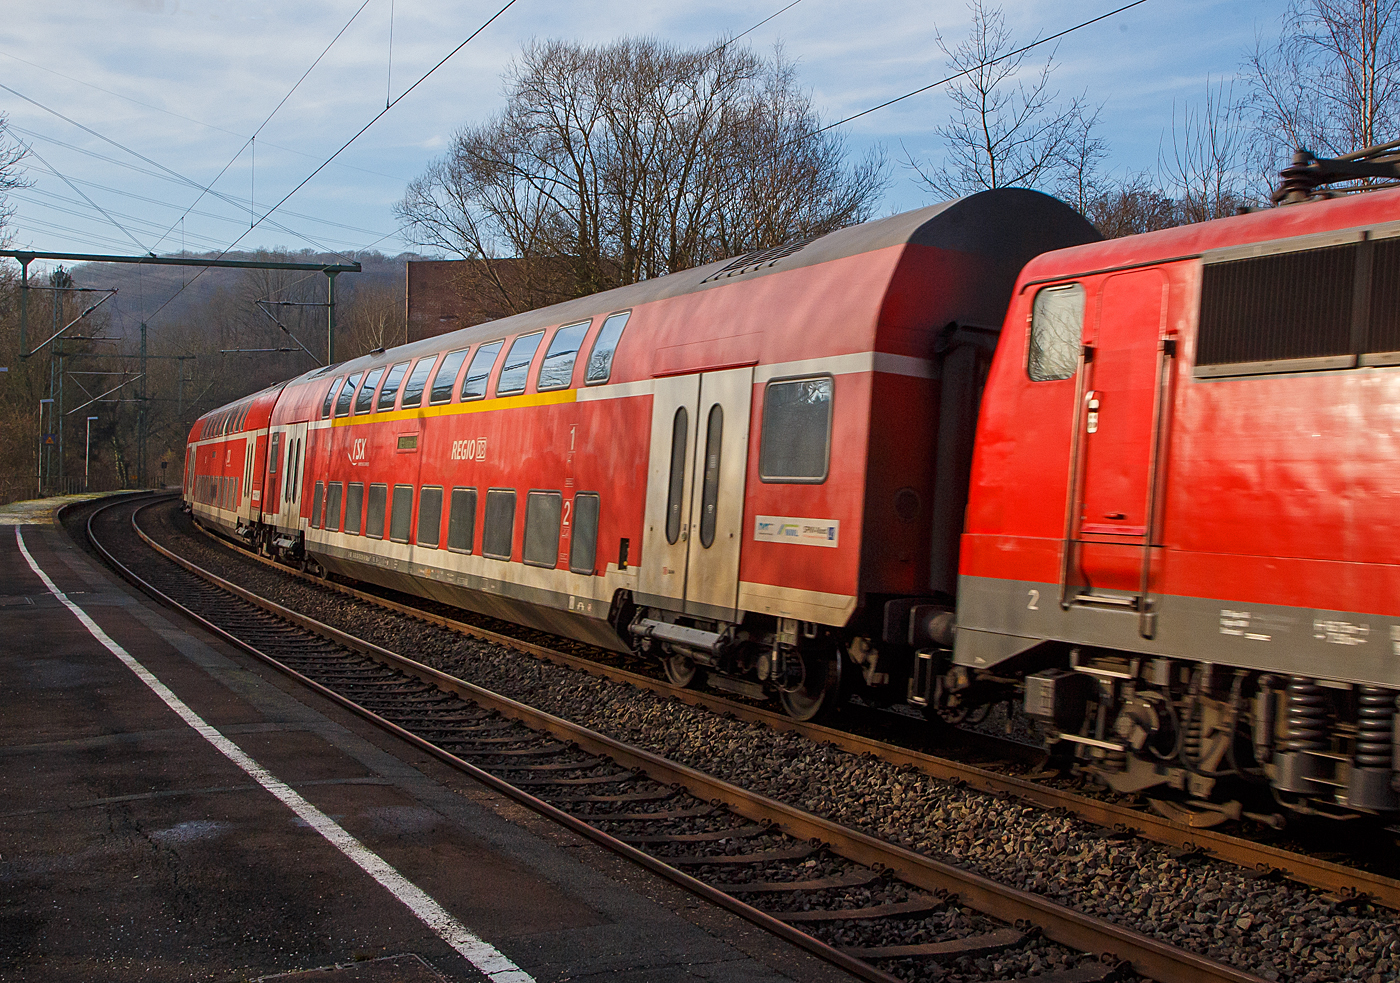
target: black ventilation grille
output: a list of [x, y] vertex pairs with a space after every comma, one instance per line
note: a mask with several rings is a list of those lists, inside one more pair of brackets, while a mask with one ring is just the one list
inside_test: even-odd
[[1352, 311], [1359, 244], [1352, 244], [1211, 264], [1204, 267], [1196, 365], [1206, 366], [1353, 355]]
[[704, 283], [748, 273], [766, 266], [774, 266], [778, 260], [796, 253], [817, 237], [808, 237], [765, 250], [749, 253], [735, 260], [716, 272], [702, 279], [701, 283]]
[[1366, 339], [1366, 353], [1395, 352], [1400, 351], [1400, 239], [1377, 240], [1373, 245], [1370, 319]]

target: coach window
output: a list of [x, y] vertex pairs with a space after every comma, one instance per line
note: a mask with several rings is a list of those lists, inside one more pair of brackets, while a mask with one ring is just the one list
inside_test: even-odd
[[323, 528], [327, 531], [339, 531], [341, 523], [342, 484], [337, 482], [329, 485], [327, 495]]
[[537, 390], [541, 391], [566, 388], [571, 385], [574, 367], [578, 351], [591, 322], [586, 321], [562, 327], [555, 332], [543, 361], [538, 378]]
[[442, 487], [425, 487], [420, 490], [418, 523], [416, 539], [417, 544], [428, 547], [437, 548], [440, 540], [443, 491]]
[[365, 535], [371, 538], [384, 539], [385, 516], [387, 501], [387, 485], [383, 483], [374, 483], [369, 486], [367, 501], [365, 528]]
[[430, 405], [435, 405], [451, 401], [456, 378], [469, 350], [465, 349], [448, 353], [443, 360], [436, 373], [431, 387]]
[[701, 505], [700, 536], [702, 547], [709, 548], [713, 543], [716, 529], [717, 501], [719, 486], [723, 416], [722, 408], [717, 402], [710, 410], [707, 426]]
[[343, 377], [338, 377], [329, 386], [323, 403], [320, 415], [322, 419], [327, 418], [330, 414], [341, 384], [344, 380]]
[[340, 392], [336, 402], [335, 417], [343, 417], [348, 414], [352, 403], [355, 390], [359, 383], [361, 376], [357, 373], [349, 376]]
[[350, 483], [347, 490], [344, 523], [344, 531], [348, 534], [361, 535], [361, 528], [363, 508], [364, 487], [363, 483]]
[[477, 499], [477, 488], [452, 488], [451, 496], [447, 546], [450, 551], [470, 554], [473, 553]]
[[402, 362], [394, 365], [389, 369], [376, 404], [376, 411], [392, 410], [394, 406], [400, 384], [408, 366], [409, 362]]
[[577, 493], [573, 500], [573, 517], [571, 530], [569, 567], [572, 572], [592, 575], [595, 570], [600, 498], [596, 493]]
[[523, 392], [526, 386], [530, 366], [544, 333], [542, 331], [516, 338], [509, 351], [499, 377], [496, 388], [496, 396]]
[[437, 359], [437, 355], [430, 355], [418, 360], [405, 385], [401, 406], [404, 410], [412, 407], [416, 408], [421, 406], [428, 377]]
[[767, 482], [800, 483], [822, 483], [828, 475], [834, 379], [826, 377], [770, 382], [765, 391], [760, 452], [760, 478]]
[[609, 379], [614, 355], [622, 333], [630, 316], [630, 312], [622, 312], [610, 316], [606, 319], [595, 340], [588, 363], [585, 383], [591, 385], [606, 383]]
[[1082, 284], [1073, 283], [1043, 288], [1036, 295], [1033, 303], [1027, 365], [1028, 377], [1033, 381], [1051, 381], [1067, 379], [1075, 374], [1083, 340], [1085, 293]]
[[506, 560], [511, 558], [513, 543], [513, 532], [516, 498], [516, 491], [509, 489], [489, 489], [486, 497], [485, 516], [482, 545], [482, 553], [489, 557]]
[[555, 491], [531, 491], [528, 493], [524, 535], [523, 558], [527, 564], [551, 568], [557, 567], [562, 514], [562, 493]]
[[312, 511], [310, 520], [310, 524], [313, 528], [317, 528], [321, 527], [322, 523], [321, 515], [324, 502], [324, 482], [317, 481], [314, 488]]
[[384, 371], [383, 366], [370, 370], [365, 377], [364, 382], [355, 401], [355, 415], [370, 413], [372, 406], [376, 387]]
[[677, 409], [673, 422], [673, 439], [671, 455], [667, 503], [666, 536], [668, 543], [674, 545], [679, 539], [681, 527], [685, 464], [689, 426], [687, 409], [683, 406]]
[[280, 459], [280, 442], [282, 434], [279, 432], [272, 434], [269, 456], [269, 463], [268, 470], [269, 474], [274, 474], [277, 472]]
[[463, 382], [461, 397], [463, 401], [483, 398], [486, 394], [487, 385], [490, 374], [503, 345], [503, 340], [479, 346], [471, 362]]
[[413, 499], [413, 487], [409, 485], [395, 485], [393, 493], [392, 506], [390, 522], [390, 539], [395, 542], [407, 543], [410, 537]]

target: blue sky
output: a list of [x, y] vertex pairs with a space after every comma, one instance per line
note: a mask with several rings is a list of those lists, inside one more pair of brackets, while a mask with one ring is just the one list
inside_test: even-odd
[[[222, 249], [248, 228], [250, 209], [260, 216], [371, 118], [499, 8], [503, 0], [372, 0], [256, 139], [255, 160], [244, 144], [364, 0], [10, 0], [0, 26], [0, 83], [135, 151], [141, 159], [0, 88], [0, 104], [16, 133], [46, 160], [29, 162], [34, 187], [12, 197], [18, 211], [10, 230], [17, 246], [42, 250], [135, 253]], [[241, 242], [239, 247], [405, 250], [392, 209], [407, 183], [443, 152], [458, 126], [486, 118], [502, 105], [501, 71], [530, 38], [560, 37], [602, 43], [630, 33], [696, 46], [747, 29], [789, 0], [518, 0], [512, 7]], [[1109, 145], [1109, 168], [1120, 173], [1153, 167], [1175, 107], [1200, 99], [1208, 79], [1231, 78], [1257, 37], [1274, 37], [1285, 0], [1152, 0], [1057, 42], [1055, 85], [1065, 97], [1082, 93], [1103, 106], [1101, 134]], [[969, 13], [963, 0], [804, 0], [744, 39], [763, 50], [780, 41], [825, 120], [836, 120], [942, 77], [946, 67], [936, 36], [955, 42], [967, 32]], [[865, 117], [843, 129], [854, 152], [880, 142], [890, 151], [892, 180], [881, 211], [903, 211], [931, 200], [898, 164], [902, 147], [934, 161], [943, 152], [934, 130], [950, 112], [946, 97], [937, 90]], [[1008, 0], [1002, 6], [1018, 42], [1053, 33], [1120, 5], [1123, 0]], [[168, 172], [207, 185], [227, 166], [213, 188], [233, 201], [207, 195], [180, 221], [200, 193]]]

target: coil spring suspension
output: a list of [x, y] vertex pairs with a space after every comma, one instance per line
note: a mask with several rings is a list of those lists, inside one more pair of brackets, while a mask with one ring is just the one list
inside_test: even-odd
[[1283, 743], [1284, 751], [1326, 751], [1329, 746], [1329, 710], [1323, 689], [1306, 677], [1295, 677], [1288, 683], [1286, 716], [1287, 738]]
[[1202, 751], [1202, 745], [1203, 727], [1201, 715], [1196, 712], [1192, 712], [1187, 722], [1182, 745], [1187, 761], [1193, 763], [1199, 763]]
[[1366, 768], [1391, 768], [1391, 763], [1395, 708], [1394, 693], [1379, 687], [1363, 686], [1359, 690], [1358, 728], [1355, 759], [1356, 766]]

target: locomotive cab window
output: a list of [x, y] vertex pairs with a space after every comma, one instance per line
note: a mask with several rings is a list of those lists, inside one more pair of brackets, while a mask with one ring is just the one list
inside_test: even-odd
[[517, 338], [510, 348], [501, 371], [495, 391], [498, 396], [523, 392], [526, 387], [530, 365], [542, 339], [543, 331]]
[[555, 491], [530, 491], [527, 498], [523, 553], [526, 564], [552, 568], [557, 565], [562, 516], [562, 493]]
[[435, 548], [439, 545], [443, 491], [442, 487], [422, 487], [419, 497], [419, 514], [416, 541], [419, 545]]
[[335, 417], [343, 417], [348, 415], [353, 399], [355, 391], [361, 378], [360, 374], [356, 373], [349, 376], [340, 392], [335, 405]]
[[795, 483], [820, 483], [825, 481], [828, 473], [831, 437], [831, 422], [834, 384], [831, 376], [770, 382], [765, 390], [760, 447], [759, 477], [766, 482]]
[[552, 339], [542, 364], [539, 375], [537, 389], [541, 391], [566, 388], [572, 384], [573, 371], [578, 351], [591, 322], [585, 321], [559, 328]]
[[509, 560], [512, 552], [516, 494], [513, 489], [489, 489], [486, 497], [485, 516], [482, 545], [482, 553], [486, 556], [498, 559]]
[[385, 411], [393, 409], [398, 394], [398, 390], [408, 366], [409, 362], [402, 362], [394, 365], [389, 369], [376, 404], [376, 411]]
[[436, 373], [431, 387], [430, 404], [434, 405], [450, 402], [452, 398], [454, 384], [458, 373], [466, 357], [468, 349], [448, 353], [443, 360]]
[[600, 499], [596, 493], [579, 493], [574, 496], [574, 503], [570, 543], [569, 567], [572, 572], [591, 575], [595, 571]]
[[429, 374], [437, 360], [437, 355], [430, 355], [422, 358], [417, 362], [405, 385], [401, 405], [401, 409], [417, 408], [421, 406]]
[[473, 550], [475, 538], [475, 523], [477, 500], [477, 488], [452, 488], [451, 496], [447, 546], [450, 551], [471, 554]]
[[369, 371], [360, 390], [355, 403], [355, 414], [358, 415], [370, 412], [374, 396], [375, 389], [384, 371], [383, 366]]
[[1083, 286], [1077, 283], [1042, 288], [1033, 300], [1027, 367], [1029, 378], [1033, 381], [1053, 381], [1071, 378], [1076, 371], [1083, 338], [1085, 295]]
[[485, 397], [489, 376], [496, 360], [503, 346], [503, 341], [497, 341], [479, 347], [469, 366], [462, 385], [461, 397], [462, 401], [478, 399]]
[[615, 352], [621, 336], [630, 316], [630, 312], [622, 312], [608, 316], [596, 338], [589, 359], [585, 381], [589, 386], [605, 383], [609, 380]]

